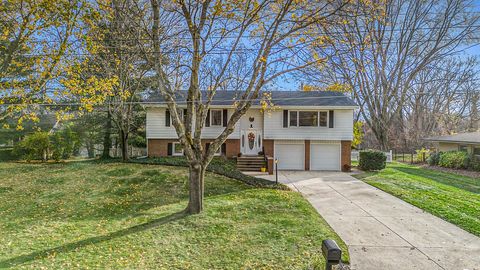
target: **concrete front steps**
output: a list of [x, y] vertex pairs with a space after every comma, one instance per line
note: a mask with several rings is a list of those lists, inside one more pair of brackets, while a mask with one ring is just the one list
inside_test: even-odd
[[266, 164], [263, 156], [242, 156], [237, 158], [237, 166], [238, 170], [242, 171], [251, 172], [260, 172], [262, 167], [266, 167]]

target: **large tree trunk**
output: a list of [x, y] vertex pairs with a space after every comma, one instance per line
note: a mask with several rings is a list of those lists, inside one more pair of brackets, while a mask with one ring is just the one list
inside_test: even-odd
[[110, 158], [110, 149], [112, 145], [111, 136], [111, 131], [112, 127], [111, 116], [110, 111], [107, 111], [107, 118], [104, 132], [103, 149], [102, 158]]
[[120, 130], [121, 147], [122, 161], [126, 162], [127, 161], [129, 160], [128, 147], [128, 132], [123, 131], [125, 130]]
[[373, 125], [372, 129], [378, 142], [380, 149], [378, 150], [387, 151], [388, 151], [389, 145], [388, 132], [385, 128], [378, 126]]
[[205, 168], [199, 163], [194, 163], [189, 166], [189, 202], [186, 211], [190, 214], [196, 214], [200, 213], [203, 209], [204, 185]]
[[90, 142], [87, 142], [86, 145], [88, 156], [90, 158], [94, 158], [95, 156], [95, 154], [94, 143]]

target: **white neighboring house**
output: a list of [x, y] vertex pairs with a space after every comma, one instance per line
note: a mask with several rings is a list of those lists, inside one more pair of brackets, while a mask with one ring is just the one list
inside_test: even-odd
[[[297, 91], [269, 91], [273, 103], [276, 109], [272, 111], [262, 112], [260, 102], [255, 101], [252, 106], [236, 125], [234, 131], [222, 146], [218, 154], [228, 158], [264, 156], [271, 160], [278, 159], [278, 170], [349, 170], [351, 158], [351, 142], [353, 138], [353, 114], [357, 106], [350, 98], [341, 93], [316, 91], [309, 92]], [[148, 156], [152, 157], [184, 155], [174, 128], [171, 124], [170, 114], [161, 97], [152, 97], [146, 101], [146, 129]], [[232, 103], [242, 93], [231, 91], [217, 91], [209, 111], [202, 135], [206, 149], [210, 141], [216, 138], [223, 130], [234, 109]], [[178, 104], [185, 103], [185, 92], [179, 92], [176, 97]], [[268, 163], [268, 169], [271, 173], [274, 167]]]

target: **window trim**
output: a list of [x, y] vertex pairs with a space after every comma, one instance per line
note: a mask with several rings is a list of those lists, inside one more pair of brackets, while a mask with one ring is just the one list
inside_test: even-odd
[[175, 146], [179, 144], [181, 145], [180, 142], [173, 142], [172, 145], [172, 156], [182, 156], [184, 155], [184, 151], [183, 147], [181, 153], [177, 153], [175, 150]]
[[[210, 109], [210, 127], [222, 127], [223, 125], [223, 109]], [[220, 124], [218, 125], [214, 125], [213, 122], [213, 112], [216, 111], [220, 111]]]
[[221, 156], [222, 154], [222, 146], [220, 146], [217, 151], [217, 152], [214, 153], [214, 156]]
[[[328, 128], [329, 126], [329, 117], [330, 119], [329, 111], [327, 110], [289, 110], [288, 113], [288, 127], [295, 128]], [[317, 125], [315, 126], [300, 126], [300, 122], [299, 115], [300, 117], [300, 112], [317, 112]], [[326, 123], [326, 125], [325, 126], [321, 126], [320, 123], [320, 112], [325, 112], [327, 116]], [[297, 119], [296, 124], [298, 125], [294, 126], [290, 125], [290, 120], [291, 116], [290, 112], [296, 112], [296, 117]]]
[[[328, 110], [320, 110], [322, 111], [318, 111], [318, 123], [319, 127], [324, 128], [329, 128], [330, 116], [330, 114]], [[325, 126], [321, 126], [320, 123], [320, 112], [325, 112], [327, 116], [326, 121], [326, 122]]]
[[[179, 118], [183, 120], [184, 120], [185, 115], [184, 114], [184, 109], [182, 108], [178, 108], [180, 109], [179, 116], [180, 116]], [[170, 119], [170, 123], [169, 127], [173, 127], [172, 122], [173, 124], [173, 120], [171, 112], [169, 113]], [[169, 110], [168, 108], [167, 110]]]

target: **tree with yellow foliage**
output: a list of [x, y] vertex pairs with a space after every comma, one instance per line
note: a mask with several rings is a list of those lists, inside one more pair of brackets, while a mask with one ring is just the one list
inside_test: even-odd
[[[65, 87], [64, 96], [71, 96], [80, 103], [80, 111], [92, 112], [94, 110], [106, 111], [115, 125], [120, 141], [122, 160], [126, 162], [129, 158], [128, 149], [128, 141], [131, 133], [136, 127], [136, 118], [142, 107], [138, 104], [141, 92], [152, 86], [152, 79], [146, 75], [153, 69], [141, 50], [148, 44], [144, 29], [137, 27], [137, 21], [143, 20], [145, 15], [145, 9], [141, 7], [141, 2], [129, 0], [117, 0], [113, 1], [100, 1], [96, 3], [97, 8], [91, 11], [89, 15], [90, 20], [86, 21], [82, 39], [88, 52], [87, 57], [80, 58], [76, 64], [71, 66], [67, 76], [62, 82]], [[109, 148], [107, 143], [103, 148]]]
[[17, 129], [22, 129], [22, 123], [26, 120], [38, 121], [38, 104], [53, 104], [50, 86], [62, 73], [66, 63], [65, 55], [71, 50], [73, 45], [71, 41], [77, 29], [79, 19], [88, 5], [84, 0], [60, 0], [56, 1], [42, 0], [12, 0], [0, 2], [0, 121], [14, 116], [17, 120]]

